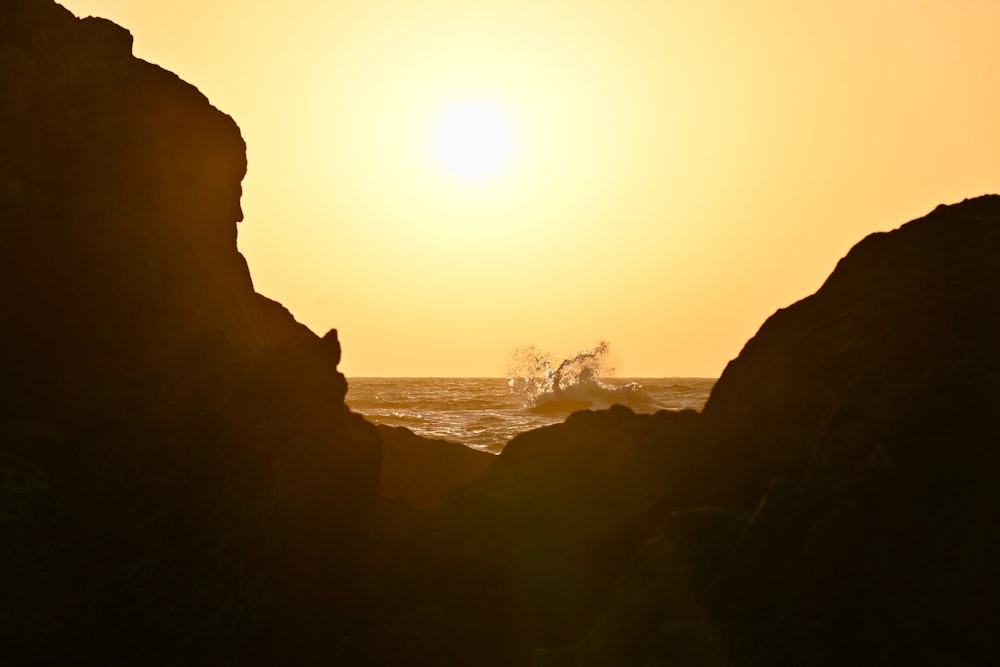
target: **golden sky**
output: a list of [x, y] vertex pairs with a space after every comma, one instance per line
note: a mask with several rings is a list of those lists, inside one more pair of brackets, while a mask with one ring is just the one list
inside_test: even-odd
[[[305, 0], [259, 3], [189, 0], [65, 0], [75, 15], [108, 17], [133, 32], [135, 54], [179, 74], [238, 122], [247, 141], [249, 165], [238, 241], [259, 292], [280, 301], [319, 335], [336, 326], [345, 349], [341, 370], [349, 376], [503, 376], [511, 348], [533, 344], [561, 356], [609, 339], [620, 377], [717, 376], [769, 314], [815, 291], [850, 247], [869, 232], [891, 229], [942, 204], [1000, 190], [1000, 7], [998, 0], [681, 0], [639, 1]], [[485, 135], [492, 162], [467, 164], [451, 153]]]

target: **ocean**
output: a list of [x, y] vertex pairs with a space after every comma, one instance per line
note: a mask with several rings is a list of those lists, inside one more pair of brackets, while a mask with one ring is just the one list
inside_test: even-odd
[[510, 439], [524, 431], [563, 421], [571, 412], [582, 409], [604, 409], [616, 403], [627, 405], [637, 412], [654, 412], [661, 409], [678, 410], [690, 408], [701, 410], [716, 379], [696, 378], [586, 378], [569, 383], [564, 380], [553, 386], [524, 380], [524, 375], [504, 378], [349, 378], [346, 402], [352, 410], [365, 416], [374, 423], [405, 427], [424, 437], [450, 440], [478, 449], [499, 453]]

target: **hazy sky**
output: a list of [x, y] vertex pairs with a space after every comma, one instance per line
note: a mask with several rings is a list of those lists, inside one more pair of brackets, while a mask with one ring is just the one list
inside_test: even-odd
[[[135, 55], [167, 68], [193, 84], [240, 125], [249, 149], [239, 241], [258, 291], [281, 302], [316, 333], [339, 328], [347, 376], [503, 376], [511, 348], [533, 344], [559, 355], [610, 340], [619, 376], [717, 376], [769, 314], [815, 291], [850, 247], [868, 233], [893, 228], [935, 207], [1000, 189], [1000, 7], [996, 0], [759, 0], [639, 1], [294, 0], [272, 3], [177, 0], [67, 0], [63, 4], [76, 14], [108, 17], [133, 32]], [[477, 131], [506, 137], [488, 174], [470, 178], [454, 166], [442, 144], [476, 140]], [[486, 108], [500, 124], [467, 127], [453, 118], [470, 105]]]

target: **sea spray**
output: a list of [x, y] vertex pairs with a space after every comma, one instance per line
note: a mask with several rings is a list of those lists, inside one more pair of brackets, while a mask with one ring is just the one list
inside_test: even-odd
[[541, 412], [565, 412], [582, 409], [605, 408], [615, 404], [622, 404], [641, 411], [650, 411], [659, 407], [650, 398], [639, 383], [633, 382], [618, 387], [607, 382], [614, 377], [615, 370], [610, 361], [609, 342], [601, 341], [596, 347], [583, 350], [574, 356], [555, 364], [551, 355], [543, 352], [534, 346], [515, 348], [508, 363], [507, 380], [511, 393], [522, 397], [525, 408]]

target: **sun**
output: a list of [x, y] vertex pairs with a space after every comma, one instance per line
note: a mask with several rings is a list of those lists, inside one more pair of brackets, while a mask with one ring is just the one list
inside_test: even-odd
[[447, 108], [438, 119], [434, 129], [434, 151], [441, 166], [453, 177], [466, 182], [486, 181], [500, 173], [509, 163], [514, 152], [515, 138], [514, 128], [509, 118], [501, 108], [489, 102], [478, 100], [471, 100], [457, 103]]

